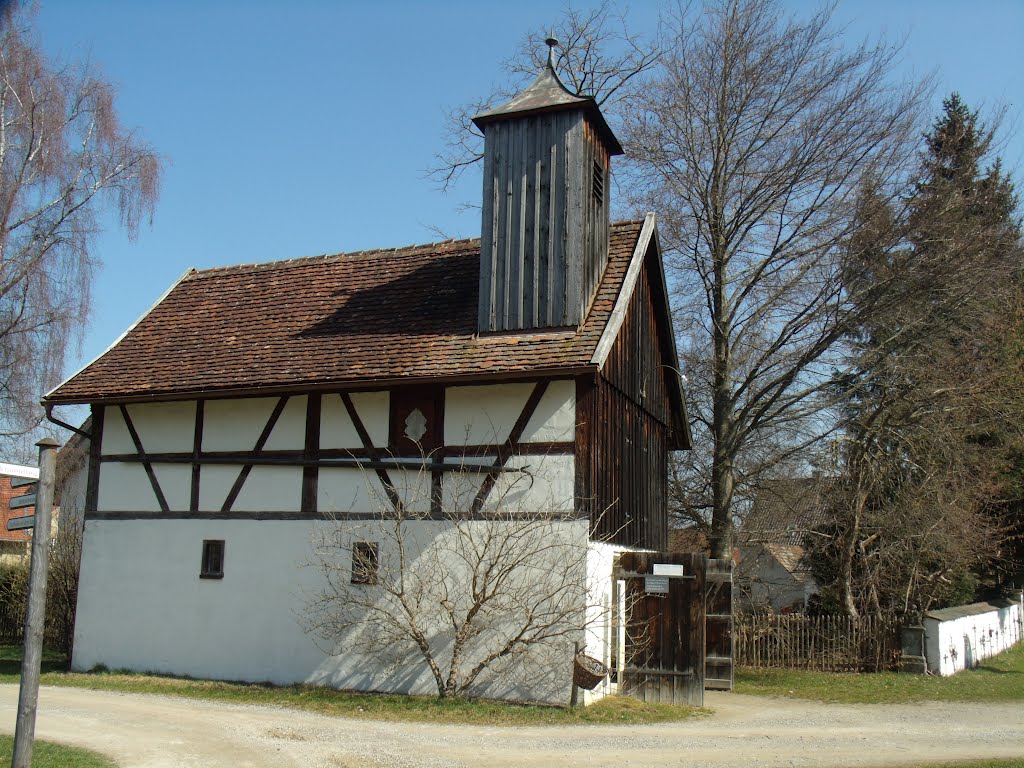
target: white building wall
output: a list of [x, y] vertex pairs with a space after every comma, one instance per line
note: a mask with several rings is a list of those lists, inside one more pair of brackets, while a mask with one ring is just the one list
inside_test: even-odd
[[1024, 639], [1022, 621], [1024, 606], [1019, 598], [1014, 601], [1003, 601], [993, 604], [978, 604], [962, 607], [966, 615], [953, 618], [940, 618], [958, 609], [944, 609], [924, 618], [925, 641], [928, 670], [934, 674], [946, 676], [978, 665], [982, 660], [1008, 649]]
[[[319, 684], [341, 688], [425, 694], [437, 693], [432, 675], [416, 656], [411, 664], [397, 664], [384, 656], [360, 652], [358, 632], [339, 637], [333, 647], [307, 632], [303, 622], [305, 606], [323, 584], [312, 544], [331, 526], [343, 526], [343, 539], [380, 542], [382, 559], [392, 554], [380, 521], [325, 522], [257, 520], [107, 520], [87, 522], [75, 637], [73, 669], [86, 671], [100, 664], [109, 667], [213, 679]], [[567, 703], [571, 678], [573, 639], [568, 637], [542, 654], [517, 658], [500, 681], [484, 678], [474, 694]], [[224, 578], [199, 579], [203, 539], [225, 540]], [[450, 535], [450, 523], [425, 521], [411, 524], [407, 541], [414, 552], [422, 552], [436, 537]], [[559, 522], [557, 532], [574, 550], [586, 551], [587, 521]], [[350, 569], [350, 561], [342, 557], [337, 566]], [[584, 599], [582, 582], [578, 600]]]
[[[200, 472], [199, 520], [190, 509], [191, 463], [153, 465], [171, 513], [147, 518], [161, 509], [141, 463], [110, 461], [101, 464], [97, 511], [139, 516], [134, 519], [90, 519], [86, 524], [73, 666], [81, 671], [100, 665], [208, 678], [286, 683], [309, 682], [346, 688], [431, 693], [435, 684], [424, 666], [397, 674], [379, 659], [346, 651], [344, 642], [325, 650], [301, 626], [304, 598], [318, 587], [316, 568], [309, 568], [313, 542], [326, 525], [347, 525], [354, 540], [373, 540], [365, 526], [379, 525], [388, 500], [374, 470], [321, 467], [318, 474], [318, 509], [327, 519], [284, 519], [301, 515], [302, 467], [253, 466], [230, 511], [239, 519], [216, 519], [243, 465], [203, 465]], [[507, 466], [520, 471], [501, 473], [483, 511], [572, 513], [574, 507], [575, 460], [563, 450], [512, 457]], [[444, 432], [448, 445], [492, 444], [508, 439], [534, 384], [451, 387], [446, 392]], [[252, 451], [279, 398], [267, 397], [205, 402], [202, 447], [204, 451]], [[127, 409], [146, 453], [192, 452], [196, 404], [186, 402], [130, 405]], [[551, 382], [523, 433], [524, 443], [571, 443], [575, 437], [575, 383], [570, 380]], [[573, 640], [567, 639], [555, 658], [539, 663], [519, 659], [512, 697], [566, 703], [571, 679]], [[339, 395], [327, 394], [321, 403], [321, 448], [359, 452], [363, 445]], [[301, 450], [305, 443], [306, 397], [291, 397], [272, 432], [265, 450]], [[351, 400], [376, 448], [388, 447], [388, 392], [353, 392]], [[409, 469], [387, 471], [409, 509], [429, 513], [430, 477], [413, 462]], [[610, 554], [600, 547], [587, 556], [586, 576], [581, 571], [579, 599], [590, 589], [602, 606], [610, 600]], [[135, 454], [135, 445], [118, 408], [106, 408], [102, 454]], [[444, 498], [468, 510], [485, 474], [478, 472], [445, 473]], [[199, 579], [202, 546], [205, 539], [225, 540], [225, 578]], [[556, 525], [587, 552], [588, 521], [566, 520]], [[586, 646], [607, 657], [607, 623], [586, 639]], [[430, 542], [448, 523], [422, 520], [415, 536]], [[488, 465], [495, 457], [448, 457], [446, 462]], [[599, 618], [592, 610], [587, 618], [597, 625]], [[260, 513], [260, 519], [244, 519], [247, 513]], [[498, 692], [485, 684], [478, 693]]]
[[[614, 667], [621, 669], [624, 659], [625, 629], [625, 584], [621, 580], [616, 591], [613, 576], [613, 567], [616, 556], [627, 550], [623, 547], [602, 542], [590, 542], [587, 563], [587, 624], [584, 639], [584, 653], [599, 660], [610, 670]], [[583, 699], [587, 705], [619, 690], [610, 673], [594, 690], [584, 692]]]

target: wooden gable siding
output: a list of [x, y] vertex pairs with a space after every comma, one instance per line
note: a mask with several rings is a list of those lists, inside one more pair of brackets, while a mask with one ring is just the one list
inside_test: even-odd
[[580, 379], [577, 396], [582, 421], [588, 425], [578, 433], [578, 495], [589, 506], [593, 537], [619, 545], [660, 550], [667, 549], [667, 465], [671, 418], [671, 407], [666, 380], [666, 370], [648, 266], [645, 265], [627, 310], [625, 319], [602, 370], [592, 379]]
[[602, 376], [613, 386], [647, 414], [666, 426], [671, 425], [671, 408], [666, 381], [667, 375], [676, 376], [676, 372], [665, 367], [667, 362], [661, 350], [663, 341], [658, 327], [656, 310], [652, 293], [650, 269], [645, 265], [637, 284], [617, 338], [601, 371]]

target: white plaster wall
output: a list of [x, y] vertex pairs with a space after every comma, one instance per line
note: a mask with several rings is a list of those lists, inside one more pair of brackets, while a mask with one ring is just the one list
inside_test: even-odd
[[[307, 396], [292, 396], [288, 400], [264, 446], [264, 450], [303, 450], [305, 443]], [[265, 420], [260, 426], [260, 430], [257, 434], [257, 439], [266, 423]], [[242, 417], [236, 416], [234, 420], [236, 424]], [[204, 443], [206, 426], [204, 417]], [[256, 446], [254, 440], [250, 450]], [[272, 399], [275, 406], [277, 399]]]
[[[253, 466], [232, 507], [233, 512], [298, 512], [301, 508], [301, 496], [303, 471], [301, 467], [278, 466]], [[201, 478], [201, 488], [205, 478]], [[201, 472], [207, 472], [205, 466]]]
[[[306, 601], [321, 584], [319, 570], [302, 564], [313, 562], [312, 542], [335, 525], [348, 541], [380, 541], [383, 559], [391, 555], [379, 521], [355, 522], [204, 520], [92, 521], [86, 523], [73, 662], [75, 670], [88, 670], [96, 665], [215, 679], [267, 681], [277, 684], [304, 682], [347, 688], [430, 694], [437, 691], [427, 668], [419, 662], [398, 668], [376, 656], [355, 652], [359, 637], [343, 637], [337, 642], [338, 656], [326, 651], [304, 630], [301, 619]], [[542, 658], [516, 658], [504, 682], [484, 681], [476, 694], [542, 699], [563, 704], [568, 700], [573, 640], [570, 636]], [[203, 539], [225, 539], [224, 579], [198, 579]], [[410, 522], [410, 550], [418, 558], [428, 543], [452, 528], [448, 523]], [[587, 521], [557, 523], [554, 535], [580, 548], [586, 548]]]
[[[628, 550], [622, 546], [600, 542], [589, 542], [587, 563], [587, 624], [584, 636], [584, 653], [602, 661], [609, 670], [613, 667], [613, 654], [618, 648], [621, 662], [621, 651], [624, 640], [624, 582], [620, 587], [617, 603], [614, 596], [612, 568], [617, 554]], [[589, 704], [618, 691], [618, 685], [612, 682], [610, 673], [595, 689], [584, 693], [584, 703]]]
[[[499, 444], [507, 439], [535, 387], [533, 383], [449, 387], [445, 394], [444, 438], [447, 445], [474, 445]], [[541, 398], [522, 435], [521, 442], [571, 442], [575, 435], [575, 382], [571, 380], [552, 381]]]
[[746, 609], [762, 610], [768, 607], [777, 612], [787, 608], [805, 607], [807, 599], [816, 591], [815, 586], [809, 575], [805, 577], [810, 583], [802, 582], [780, 564], [776, 558], [761, 545], [741, 548], [741, 557], [737, 571], [737, 584], [740, 600]]
[[[159, 504], [142, 464], [135, 463], [104, 462], [101, 467], [99, 491], [97, 505], [99, 511], [121, 512], [126, 511], [153, 512], [159, 510]], [[106, 444], [106, 430], [104, 430], [104, 444]]]
[[533, 383], [448, 387], [445, 392], [444, 439], [447, 445], [480, 445], [501, 443], [505, 441], [523, 409], [534, 387]]
[[390, 504], [382, 484], [373, 470], [344, 468], [334, 469], [321, 467], [318, 474], [318, 510], [326, 514], [351, 512], [380, 513], [390, 508]]
[[986, 658], [997, 654], [1022, 641], [1022, 606], [1019, 601], [1004, 608], [944, 621], [928, 617], [924, 620], [928, 669], [931, 673], [947, 676], [976, 665]]
[[[194, 446], [195, 402], [191, 401], [137, 404], [125, 406], [146, 453], [191, 452]], [[105, 408], [101, 449], [104, 455], [136, 453], [136, 449], [119, 408], [115, 406]]]
[[[362, 442], [341, 399], [339, 394], [328, 394], [323, 396], [321, 404], [321, 427], [320, 446], [324, 449], [362, 449]], [[350, 396], [354, 408], [375, 447], [386, 448], [388, 443], [389, 394], [386, 390], [382, 392], [354, 392]]]
[[279, 398], [278, 397], [217, 400], [209, 400], [204, 405], [204, 418], [202, 447], [203, 451], [249, 451], [253, 450]]
[[552, 454], [554, 455], [512, 456], [506, 464], [506, 469], [522, 469], [522, 472], [504, 472], [499, 474], [484, 509], [501, 509], [514, 513], [545, 511], [557, 513], [568, 513], [573, 511], [575, 488], [575, 460], [573, 455]]
[[551, 382], [538, 404], [537, 408], [525, 427], [522, 437], [522, 442], [572, 442], [575, 438], [576, 417], [575, 380], [560, 380]]

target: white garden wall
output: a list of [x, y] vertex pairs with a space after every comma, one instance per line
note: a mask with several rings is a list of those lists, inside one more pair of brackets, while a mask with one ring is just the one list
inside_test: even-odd
[[934, 674], [949, 675], [976, 666], [984, 659], [1002, 652], [1024, 639], [1024, 605], [1019, 597], [1015, 600], [999, 600], [938, 610], [927, 613], [924, 620], [926, 653], [929, 671]]

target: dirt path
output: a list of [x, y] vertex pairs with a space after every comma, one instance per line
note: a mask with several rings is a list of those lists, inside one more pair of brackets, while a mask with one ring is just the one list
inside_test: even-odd
[[[124, 768], [165, 768], [184, 766], [211, 768], [282, 768], [288, 766], [344, 768], [428, 768], [454, 766], [549, 767], [652, 766], [878, 766], [963, 758], [1024, 756], [1024, 707], [1019, 704], [832, 705], [711, 693], [707, 703], [717, 711], [713, 717], [679, 724], [631, 727], [598, 726], [509, 728], [356, 721], [273, 708], [230, 705], [146, 695], [131, 695], [61, 688], [42, 689], [37, 736], [90, 748], [112, 756]], [[0, 685], [0, 715], [6, 731], [13, 732], [18, 690], [14, 685]]]

